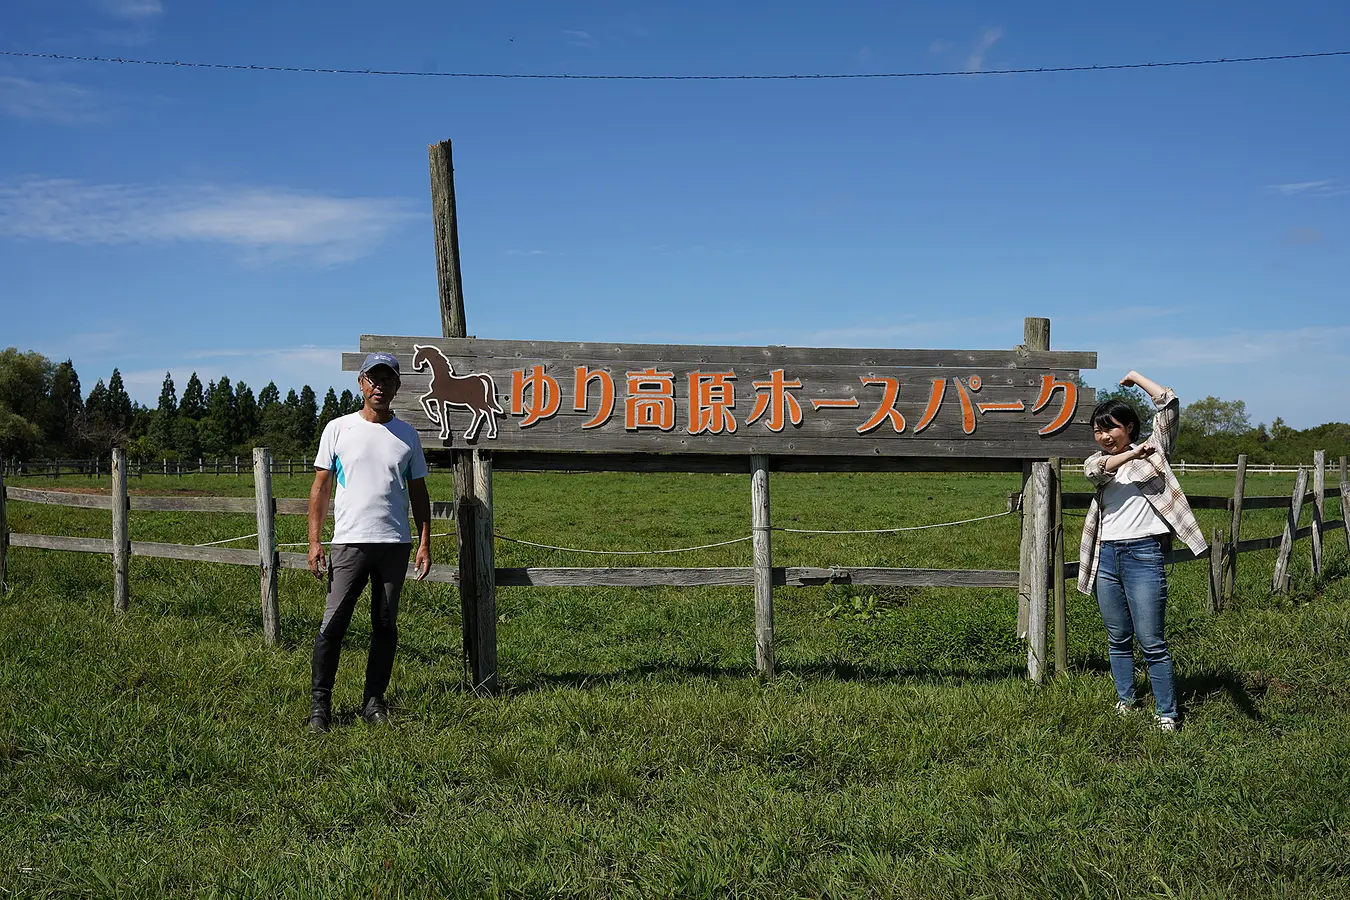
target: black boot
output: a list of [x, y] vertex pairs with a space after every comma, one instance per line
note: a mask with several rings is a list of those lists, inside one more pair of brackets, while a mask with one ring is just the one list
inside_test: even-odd
[[382, 726], [390, 724], [387, 706], [382, 697], [370, 697], [365, 702], [362, 715], [367, 724]]
[[331, 720], [331, 705], [329, 696], [317, 697], [312, 700], [311, 710], [306, 727], [309, 732], [315, 734], [329, 732]]

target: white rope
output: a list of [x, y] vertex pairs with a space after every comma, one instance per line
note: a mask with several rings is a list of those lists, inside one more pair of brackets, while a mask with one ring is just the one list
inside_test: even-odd
[[258, 533], [255, 532], [251, 534], [233, 538], [199, 544], [194, 546], [201, 547], [207, 547], [230, 543], [257, 537]]
[[752, 540], [752, 535], [715, 543], [691, 547], [673, 549], [628, 551], [624, 550], [597, 550], [573, 548], [550, 545], [506, 537], [496, 533], [494, 537], [506, 541], [538, 548], [585, 554], [610, 555], [638, 555], [679, 553], [714, 548]]
[[1017, 510], [1013, 510], [984, 516], [944, 523], [881, 529], [849, 530], [814, 530], [773, 527], [775, 531], [803, 534], [827, 534], [836, 535], [859, 534], [879, 534], [904, 532], [955, 526], [998, 518], [1013, 514]]

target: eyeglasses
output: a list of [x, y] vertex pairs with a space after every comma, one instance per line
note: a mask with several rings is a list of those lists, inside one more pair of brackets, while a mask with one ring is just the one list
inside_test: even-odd
[[399, 376], [391, 371], [381, 372], [372, 370], [361, 373], [361, 377], [371, 383], [386, 387], [395, 387], [399, 386], [400, 382]]

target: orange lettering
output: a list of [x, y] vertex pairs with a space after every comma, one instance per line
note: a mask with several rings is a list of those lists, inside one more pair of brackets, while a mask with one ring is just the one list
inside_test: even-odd
[[800, 403], [792, 394], [788, 393], [788, 389], [800, 389], [802, 385], [799, 379], [785, 380], [784, 369], [777, 369], [770, 372], [769, 380], [751, 382], [757, 392], [756, 403], [750, 416], [745, 423], [750, 425], [768, 413], [766, 425], [772, 432], [781, 432], [788, 421], [795, 427], [801, 425], [803, 414]]
[[735, 432], [737, 424], [731, 412], [735, 403], [733, 382], [736, 377], [734, 371], [718, 373], [703, 373], [695, 371], [689, 374], [689, 434]]
[[931, 424], [940, 408], [945, 392], [946, 378], [935, 378], [931, 383], [930, 399], [923, 415], [915, 428], [915, 435], [925, 429]]
[[861, 376], [860, 380], [865, 385], [884, 385], [883, 398], [877, 409], [870, 418], [856, 429], [857, 433], [862, 434], [868, 433], [889, 419], [895, 433], [903, 432], [906, 423], [900, 412], [893, 407], [898, 397], [900, 384], [898, 378]]
[[584, 430], [594, 428], [606, 423], [613, 413], [615, 396], [613, 377], [606, 370], [591, 370], [584, 366], [576, 366], [575, 371], [575, 383], [574, 411], [585, 412], [588, 408], [588, 387], [591, 381], [597, 381], [600, 386], [600, 404], [595, 416], [582, 426]]
[[1049, 403], [1055, 390], [1062, 389], [1064, 404], [1054, 419], [1037, 432], [1041, 435], [1053, 434], [1068, 425], [1076, 409], [1077, 399], [1077, 385], [1070, 381], [1060, 381], [1050, 374], [1042, 375], [1042, 383], [1039, 396], [1032, 410], [1033, 414], [1038, 412]]
[[675, 418], [673, 372], [659, 372], [654, 367], [635, 372], [631, 371], [626, 373], [628, 395], [625, 401], [625, 429], [632, 430], [651, 428], [668, 431], [674, 428]]
[[[545, 373], [545, 367], [541, 365], [534, 365], [527, 376], [526, 370], [513, 370], [512, 375], [512, 414], [525, 416], [524, 420], [519, 425], [523, 428], [528, 427], [543, 419], [553, 416], [559, 409], [561, 402], [561, 394], [556, 380]], [[525, 398], [527, 391], [529, 395], [528, 406]]]

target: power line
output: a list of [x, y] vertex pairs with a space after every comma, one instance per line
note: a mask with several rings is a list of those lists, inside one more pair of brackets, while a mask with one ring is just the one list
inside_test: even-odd
[[404, 77], [594, 81], [601, 80], [653, 81], [810, 80], [887, 79], [1063, 73], [1224, 65], [1350, 56], [1350, 50], [1229, 58], [1217, 58], [1154, 62], [1018, 68], [982, 70], [915, 71], [879, 73], [721, 74], [698, 74], [684, 75], [596, 74], [477, 72], [446, 72], [407, 70], [338, 68], [245, 64], [140, 59], [0, 50], [0, 56], [43, 60], [237, 71]]

